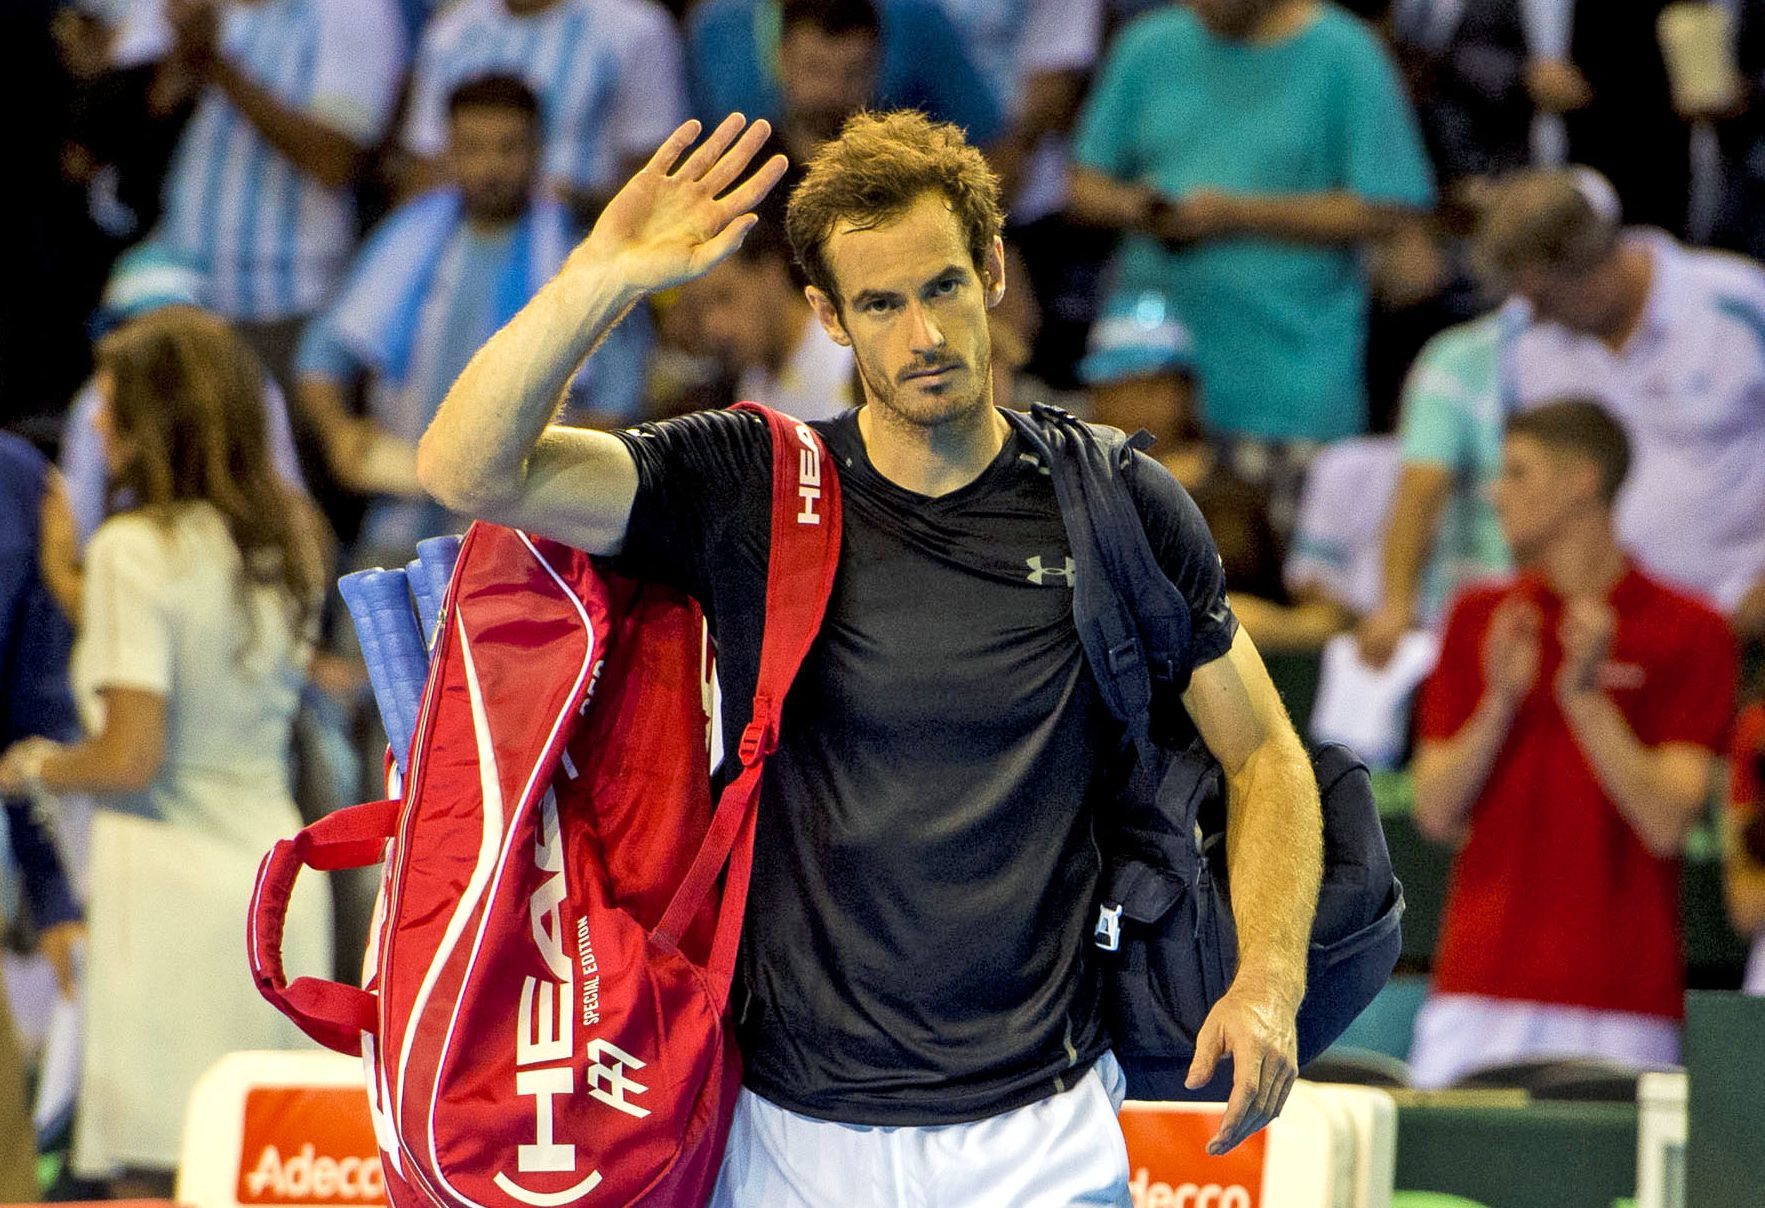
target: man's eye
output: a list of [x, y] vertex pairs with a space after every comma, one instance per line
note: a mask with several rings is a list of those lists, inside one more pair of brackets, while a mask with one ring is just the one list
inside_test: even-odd
[[956, 278], [947, 278], [937, 283], [934, 287], [934, 295], [939, 296], [947, 296], [956, 292], [960, 285], [960, 280]]

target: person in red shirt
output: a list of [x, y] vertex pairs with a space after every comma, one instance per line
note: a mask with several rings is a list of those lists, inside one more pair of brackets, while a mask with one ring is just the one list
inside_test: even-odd
[[1631, 458], [1625, 432], [1597, 403], [1562, 400], [1510, 419], [1493, 503], [1521, 573], [1509, 581], [1468, 590], [1453, 604], [1438, 664], [1422, 691], [1415, 765], [1416, 821], [1425, 836], [1461, 846], [1455, 859], [1429, 999], [1418, 1018], [1411, 1061], [1418, 1086], [1447, 1085], [1474, 1069], [1540, 1056], [1599, 1056], [1646, 1066], [1677, 1062], [1684, 983], [1679, 894], [1682, 841], [1708, 802], [1733, 710], [1737, 670], [1733, 639], [1719, 614], [1638, 571], [1615, 540], [1611, 511]]
[[1747, 993], [1765, 996], [1765, 699], [1755, 700], [1737, 720], [1731, 754], [1730, 804], [1726, 839], [1725, 886], [1730, 919], [1738, 933], [1753, 940], [1743, 988]]

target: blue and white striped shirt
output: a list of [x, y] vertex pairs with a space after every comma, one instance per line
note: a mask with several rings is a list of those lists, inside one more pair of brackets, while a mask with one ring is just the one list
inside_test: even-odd
[[512, 74], [523, 78], [540, 98], [547, 132], [542, 171], [549, 180], [582, 191], [614, 186], [622, 160], [648, 157], [685, 117], [681, 42], [672, 18], [655, 0], [560, 0], [541, 11], [515, 15], [502, 0], [461, 0], [432, 19], [419, 47], [403, 144], [425, 160], [440, 157], [447, 143], [446, 98], [458, 84], [489, 74]]
[[[327, 189], [278, 152], [217, 87], [210, 87], [200, 100], [170, 168], [159, 237], [174, 252], [208, 275], [212, 306], [228, 319], [269, 322], [307, 314], [323, 304], [348, 264], [357, 230], [351, 189]], [[224, 54], [243, 73], [286, 104], [296, 106], [366, 147], [377, 143], [392, 115], [406, 51], [396, 0], [259, 0], [226, 5], [222, 28]]]

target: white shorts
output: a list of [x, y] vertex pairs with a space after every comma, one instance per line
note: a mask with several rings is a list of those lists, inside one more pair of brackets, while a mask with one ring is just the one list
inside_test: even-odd
[[1106, 1053], [1072, 1089], [991, 1118], [951, 1125], [886, 1127], [849, 1125], [819, 1120], [785, 1110], [744, 1089], [739, 1097], [712, 1208], [1066, 1208], [1073, 1205], [1130, 1206], [1128, 1159], [1116, 1113], [1125, 1094], [1125, 1077], [1113, 1055]]
[[1447, 1086], [1478, 1069], [1527, 1059], [1582, 1056], [1604, 1058], [1646, 1068], [1674, 1066], [1680, 1058], [1680, 1029], [1674, 1021], [1654, 1016], [1461, 994], [1430, 995], [1417, 1016], [1410, 1060], [1414, 1085], [1427, 1089]]

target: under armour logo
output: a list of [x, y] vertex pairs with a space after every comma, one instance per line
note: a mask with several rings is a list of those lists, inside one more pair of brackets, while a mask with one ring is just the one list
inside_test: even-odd
[[1045, 567], [1039, 555], [1025, 560], [1031, 571], [1027, 578], [1033, 583], [1040, 586], [1056, 580], [1067, 587], [1073, 587], [1075, 580], [1076, 564], [1070, 556], [1064, 557], [1064, 565], [1060, 567]]
[[[586, 1070], [590, 1095], [611, 1107], [636, 1118], [646, 1117], [650, 1111], [626, 1100], [627, 1093], [642, 1094], [649, 1088], [629, 1078], [625, 1072], [626, 1068], [641, 1069], [646, 1064], [605, 1040], [597, 1038], [587, 1046], [586, 1055], [597, 1063]], [[610, 1064], [599, 1064], [606, 1058], [611, 1058]]]

